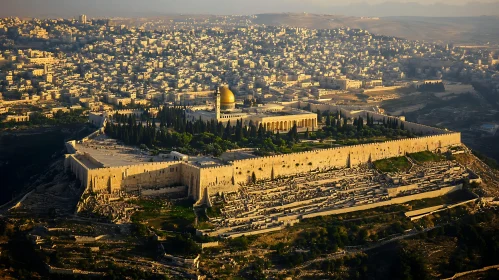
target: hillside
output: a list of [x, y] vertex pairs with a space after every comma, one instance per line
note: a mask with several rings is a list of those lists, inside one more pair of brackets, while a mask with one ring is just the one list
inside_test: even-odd
[[499, 27], [499, 17], [490, 16], [478, 17], [450, 17], [446, 18], [426, 17], [396, 17], [374, 18], [366, 18], [332, 15], [326, 15], [302, 13], [283, 13], [279, 14], [260, 14], [252, 21], [257, 24], [261, 24], [277, 26], [283, 25], [287, 26], [313, 28], [334, 28], [345, 27], [365, 29], [375, 34], [399, 37], [414, 40], [423, 40], [443, 42], [450, 42], [462, 44], [484, 44], [490, 41], [492, 43], [498, 43]]

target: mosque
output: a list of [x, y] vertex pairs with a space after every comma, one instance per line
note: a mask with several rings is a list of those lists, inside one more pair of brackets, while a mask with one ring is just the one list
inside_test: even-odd
[[235, 125], [237, 120], [243, 121], [243, 125], [249, 125], [251, 120], [257, 127], [261, 124], [269, 131], [276, 131], [287, 132], [296, 124], [299, 132], [308, 129], [313, 132], [317, 127], [317, 114], [310, 112], [290, 107], [277, 103], [261, 104], [257, 107], [241, 108], [236, 108], [236, 100], [232, 91], [227, 86], [222, 86], [216, 89], [214, 96], [215, 100], [215, 107], [197, 106], [188, 107], [186, 112], [187, 118], [193, 121], [200, 119], [204, 121], [216, 120], [218, 122], [226, 123], [230, 121], [232, 125]]

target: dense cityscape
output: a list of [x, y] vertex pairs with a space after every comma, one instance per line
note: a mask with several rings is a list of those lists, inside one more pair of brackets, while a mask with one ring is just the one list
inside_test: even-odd
[[0, 205], [0, 279], [438, 279], [497, 279], [499, 262], [498, 218], [499, 174], [497, 139], [499, 126], [499, 47], [492, 45], [469, 45], [399, 38], [348, 27], [322, 29], [256, 23], [257, 16], [212, 16], [180, 15], [168, 18], [93, 18], [83, 14], [72, 19], [0, 18], [0, 167], [4, 178]]
[[[251, 96], [266, 102], [316, 99], [343, 91], [375, 88], [381, 86], [409, 86], [415, 81], [428, 80], [470, 81], [491, 83], [495, 89], [499, 83], [498, 72], [499, 59], [493, 51], [465, 49], [373, 35], [363, 30], [340, 29], [336, 30], [312, 30], [297, 28], [251, 26], [233, 27], [229, 24], [215, 27], [200, 25], [181, 25], [174, 30], [164, 31], [146, 31], [145, 27], [133, 28], [112, 25], [112, 21], [97, 20], [91, 21], [82, 15], [79, 20], [23, 20], [16, 18], [2, 19], [0, 23], [3, 44], [0, 59], [2, 66], [2, 90], [4, 102], [2, 112], [7, 113], [16, 100], [48, 102], [45, 112], [55, 113], [60, 100], [95, 111], [105, 109], [112, 105], [127, 107], [156, 105], [166, 102], [176, 102], [180, 104], [194, 104], [198, 94], [215, 89], [215, 85], [226, 83], [241, 101]], [[11, 49], [15, 46], [23, 46], [17, 52]]]

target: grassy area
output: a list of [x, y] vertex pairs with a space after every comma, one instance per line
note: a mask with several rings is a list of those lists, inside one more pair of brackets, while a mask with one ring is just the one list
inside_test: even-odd
[[402, 213], [410, 209], [407, 205], [393, 205], [389, 206], [379, 207], [362, 211], [351, 212], [343, 214], [336, 215], [322, 216], [303, 220], [298, 224], [293, 227], [294, 228], [302, 229], [306, 230], [312, 228], [316, 228], [328, 224], [345, 222], [352, 221], [358, 221], [358, 223], [373, 223], [377, 221], [389, 219], [389, 220], [393, 219], [398, 216], [403, 217]]
[[172, 237], [166, 239], [163, 243], [164, 248], [166, 253], [178, 256], [189, 257], [194, 257], [198, 254], [201, 253], [201, 249], [199, 245], [193, 240], [189, 234], [185, 235], [176, 235]]
[[[390, 138], [383, 136], [376, 136], [378, 137], [373, 137], [357, 139], [358, 138], [341, 139], [337, 139], [333, 141], [315, 142], [301, 142], [294, 144], [292, 149], [288, 152], [298, 152], [309, 151], [319, 149], [326, 149], [334, 147], [343, 146], [347, 146], [363, 144], [376, 143], [384, 142], [393, 139], [401, 139], [405, 137], [394, 137]], [[302, 139], [306, 139], [303, 136]]]
[[[282, 233], [296, 229], [292, 227], [283, 231], [260, 236], [254, 242], [248, 237], [242, 237], [224, 242], [225, 246], [230, 247], [233, 251], [250, 250], [256, 247], [276, 250], [265, 256], [265, 266], [257, 266], [258, 256], [230, 256], [236, 261], [244, 265], [237, 267], [225, 265], [228, 269], [220, 272], [223, 263], [216, 261], [220, 255], [211, 256], [205, 261], [210, 262], [210, 269], [217, 270], [218, 278], [238, 279], [232, 275], [244, 276], [241, 279], [282, 279], [284, 275], [291, 276], [301, 273], [302, 279], [330, 279], [333, 274], [339, 279], [432, 279], [437, 276], [441, 278], [451, 276], [455, 273], [497, 263], [497, 244], [496, 240], [497, 226], [497, 214], [488, 212], [472, 214], [465, 208], [459, 207], [433, 215], [436, 223], [431, 225], [445, 225], [404, 240], [392, 242], [356, 255], [339, 256], [331, 258], [322, 258], [322, 254], [329, 254], [347, 246], [367, 245], [385, 238], [392, 238], [414, 228], [419, 228], [421, 221], [412, 222], [401, 214], [385, 215], [357, 221], [333, 221], [311, 226], [293, 235], [286, 235]], [[272, 273], [263, 277], [250, 277], [248, 272], [268, 267], [280, 271], [279, 277]], [[312, 259], [318, 260], [303, 267], [296, 267]], [[279, 242], [271, 242], [276, 236], [281, 237]], [[265, 242], [264, 238], [272, 243]]]
[[208, 216], [206, 214], [207, 211], [208, 213], [208, 209], [212, 209], [213, 208], [209, 208], [199, 207], [200, 208], [195, 208], [196, 214], [198, 218], [197, 224], [196, 228], [202, 230], [210, 229], [214, 228], [214, 224], [210, 223]]
[[334, 223], [353, 221], [357, 221], [357, 223], [378, 223], [381, 221], [387, 221], [392, 222], [405, 220], [406, 218], [402, 213], [412, 210], [420, 209], [445, 204], [453, 204], [464, 201], [469, 200], [474, 198], [474, 196], [468, 192], [463, 190], [461, 190], [439, 197], [412, 201], [402, 204], [386, 206], [360, 211], [351, 212], [343, 214], [316, 217], [303, 220], [287, 230], [306, 230], [311, 228], [315, 228]]
[[140, 207], [140, 210], [134, 213], [131, 218], [133, 222], [143, 222], [152, 219], [157, 218], [163, 212], [164, 212], [165, 205], [159, 200], [149, 200], [142, 199], [138, 200], [130, 201], [134, 204]]
[[[346, 246], [354, 246], [366, 244], [401, 234], [408, 230], [415, 228], [424, 228], [447, 222], [454, 217], [461, 216], [466, 212], [466, 208], [455, 208], [448, 211], [450, 213], [442, 213], [431, 216], [431, 221], [424, 219], [416, 221], [410, 221], [403, 213], [411, 209], [420, 208], [446, 203], [454, 203], [468, 199], [469, 194], [463, 191], [451, 194], [440, 198], [407, 203], [403, 205], [395, 205], [339, 215], [326, 216], [307, 219], [281, 232], [271, 233], [264, 237], [259, 237], [256, 241], [248, 243], [250, 248], [254, 247], [275, 249], [276, 253], [272, 254], [271, 261], [278, 266], [293, 267], [315, 257], [319, 254], [336, 252], [337, 250]], [[293, 252], [293, 248], [311, 249], [309, 252], [301, 253]], [[244, 240], [238, 240], [237, 249], [246, 248]]]
[[317, 142], [299, 142], [301, 143], [296, 143], [293, 147], [290, 152], [298, 152], [309, 151], [317, 149], [325, 149], [336, 146], [335, 142], [331, 145], [328, 141], [328, 143], [324, 142], [323, 143]]
[[170, 211], [163, 221], [162, 228], [166, 230], [183, 230], [187, 228], [193, 227], [195, 219], [195, 215], [193, 209], [192, 211], [192, 206], [187, 205], [183, 204], [178, 204], [171, 207]]
[[403, 136], [397, 137], [391, 137], [389, 138], [384, 136], [380, 136], [378, 137], [374, 137], [357, 139], [353, 139], [337, 140], [336, 144], [344, 146], [356, 145], [361, 144], [380, 143], [395, 139], [403, 139], [407, 137], [401, 137]]
[[188, 200], [177, 202], [173, 205], [168, 207], [159, 199], [154, 199], [148, 200], [142, 199], [134, 201], [135, 204], [141, 207], [142, 209], [133, 214], [132, 219], [133, 222], [144, 223], [154, 228], [158, 228], [166, 230], [171, 230], [175, 231], [178, 230], [183, 231], [186, 229], [194, 227], [195, 215], [192, 209], [192, 205]]
[[215, 205], [212, 207], [210, 207], [206, 209], [206, 213], [208, 217], [212, 218], [216, 218], [221, 216], [221, 207], [222, 209], [223, 205]]
[[423, 152], [413, 153], [408, 155], [414, 160], [418, 162], [425, 162], [440, 161], [444, 159], [445, 158], [441, 155], [427, 151], [421, 151]]
[[393, 157], [395, 158], [391, 158], [375, 161], [373, 163], [375, 168], [382, 172], [394, 172], [407, 171], [410, 167], [411, 166], [409, 161], [408, 161], [406, 157]]
[[198, 222], [197, 229], [202, 230], [212, 229], [216, 227], [215, 226], [209, 222], [200, 222], [199, 224]]
[[468, 192], [463, 190], [459, 190], [443, 196], [432, 198], [417, 200], [407, 203], [412, 206], [412, 209], [420, 209], [439, 205], [446, 204], [453, 204], [461, 202], [475, 198], [473, 195]]
[[[454, 260], [453, 251], [456, 247], [456, 240], [469, 237], [476, 238], [477, 234], [467, 233], [468, 227], [461, 229], [462, 233], [456, 237], [454, 229], [447, 231], [449, 225], [454, 227], [455, 219], [468, 215], [468, 207], [459, 207], [448, 210], [417, 221], [411, 221], [402, 213], [412, 208], [426, 207], [444, 203], [453, 203], [468, 199], [468, 194], [464, 191], [450, 194], [441, 198], [407, 203], [402, 205], [395, 205], [351, 213], [306, 219], [298, 224], [277, 232], [273, 232], [263, 235], [230, 239], [223, 242], [224, 246], [234, 252], [260, 248], [276, 250], [264, 257], [272, 269], [280, 270], [282, 276], [283, 270], [290, 271], [292, 275], [296, 275], [294, 269], [309, 260], [320, 258], [324, 254], [330, 254], [348, 246], [365, 246], [384, 239], [389, 239], [413, 229], [419, 229], [448, 224], [430, 232], [421, 234], [423, 241], [436, 236], [436, 231], [439, 231], [438, 235], [447, 234], [454, 243], [442, 244], [440, 236], [420, 248], [417, 245], [413, 247], [424, 251], [425, 255], [435, 254], [439, 258], [445, 255], [445, 261], [451, 265], [455, 262], [448, 262], [448, 258]], [[408, 264], [416, 261], [398, 260], [397, 252], [388, 249], [388, 245], [375, 249], [369, 250], [364, 254], [373, 254], [369, 263], [362, 265], [362, 260], [357, 256], [348, 256], [344, 258], [316, 262], [298, 269], [311, 276], [305, 279], [329, 278], [334, 270], [334, 275], [342, 275], [341, 279], [367, 279], [366, 274], [360, 276], [355, 272], [360, 271], [364, 273], [370, 272], [371, 276], [378, 275], [377, 267], [383, 265], [384, 279], [408, 279], [396, 273], [392, 275], [391, 271], [399, 268], [401, 263]], [[217, 269], [222, 265], [215, 261], [220, 255], [208, 255], [206, 259], [220, 275], [228, 273], [232, 275], [247, 275], [247, 271], [252, 271], [256, 268], [254, 262], [250, 257], [234, 256], [235, 261], [246, 264], [238, 268], [227, 266], [230, 270], [221, 272]], [[470, 254], [474, 254], [476, 246], [483, 243], [476, 240], [470, 240], [466, 248], [473, 248]], [[440, 264], [434, 267], [440, 270], [447, 270], [447, 264]], [[389, 243], [396, 249], [401, 247], [397, 241]], [[481, 260], [481, 257], [473, 259], [463, 255], [465, 261], [476, 260]], [[494, 244], [488, 242], [493, 240], [484, 238], [485, 244]], [[416, 236], [406, 240], [416, 240], [420, 236]], [[255, 279], [272, 278], [280, 278], [267, 276]], [[446, 249], [445, 253], [439, 254], [441, 249]], [[477, 224], [483, 226], [480, 220], [476, 220]], [[457, 272], [465, 269], [452, 269]], [[410, 279], [428, 279], [415, 277]], [[382, 264], [373, 261], [378, 259]], [[212, 254], [220, 254], [219, 250]]]
[[[293, 226], [280, 231], [257, 236], [255, 241], [240, 245], [244, 238], [237, 240], [230, 244], [236, 250], [241, 250], [248, 247], [269, 248], [281, 243], [291, 247], [304, 232], [316, 232], [333, 225], [341, 226], [342, 229], [353, 234], [357, 235], [361, 229], [365, 229], [372, 240], [380, 239], [400, 231], [399, 225], [402, 226], [403, 230], [412, 228], [424, 222], [423, 220], [412, 222], [404, 215], [404, 212], [444, 204], [452, 204], [473, 198], [467, 191], [459, 191], [440, 197], [429, 199], [408, 202], [404, 204], [387, 206], [337, 215], [323, 216], [303, 220], [299, 223]], [[358, 245], [360, 241], [355, 238], [349, 241], [353, 245]]]

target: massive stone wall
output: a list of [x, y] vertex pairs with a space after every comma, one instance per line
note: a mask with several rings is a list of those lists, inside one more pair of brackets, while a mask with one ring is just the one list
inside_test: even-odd
[[460, 144], [460, 133], [448, 133], [439, 135], [390, 141], [385, 142], [341, 147], [328, 149], [234, 161], [230, 164], [216, 167], [202, 168], [183, 162], [167, 162], [147, 163], [125, 166], [89, 169], [79, 160], [77, 155], [67, 155], [66, 162], [66, 167], [72, 170], [81, 181], [84, 186], [95, 192], [103, 191], [114, 192], [121, 190], [130, 191], [136, 191], [142, 188], [168, 186], [176, 184], [187, 186], [189, 195], [198, 200], [203, 199], [210, 193], [235, 191], [241, 185], [249, 182], [254, 172], [257, 179], [269, 179], [317, 170], [325, 170], [333, 168], [344, 168], [358, 165], [381, 159], [399, 156], [406, 154], [428, 150], [432, 151], [439, 150], [445, 152], [447, 147]]
[[89, 182], [88, 177], [88, 171], [89, 169], [79, 160], [78, 160], [74, 154], [66, 154], [65, 157], [65, 163], [64, 161], [65, 168], [71, 170], [71, 171], [80, 181], [82, 186], [87, 187]]
[[181, 165], [179, 162], [159, 162], [157, 163], [146, 163], [137, 165], [103, 168], [93, 169], [89, 170], [89, 174], [90, 186], [93, 191], [99, 191], [106, 190], [113, 192], [120, 190], [131, 191], [137, 191], [141, 188], [164, 186], [174, 184], [180, 181]]
[[405, 121], [401, 121], [398, 117], [388, 116], [381, 114], [365, 111], [359, 111], [361, 112], [356, 112], [352, 114], [351, 113], [352, 117], [361, 115], [364, 119], [368, 114], [373, 117], [375, 121], [381, 121], [384, 119], [389, 120], [387, 119], [397, 120], [399, 123], [404, 124], [404, 129], [411, 131], [415, 133], [421, 133], [425, 135], [433, 135], [446, 134], [450, 132], [446, 130], [439, 128], [424, 125], [416, 123]]
[[[182, 164], [179, 162], [168, 162], [146, 163], [135, 165], [113, 167], [89, 168], [77, 157], [83, 155], [67, 155], [66, 160], [66, 167], [72, 170], [75, 175], [79, 178], [83, 186], [92, 191], [98, 192], [103, 191], [113, 192], [121, 190], [130, 191], [134, 191], [142, 188], [164, 186], [172, 185], [180, 182]], [[87, 154], [84, 159], [91, 161]]]
[[176, 193], [183, 193], [187, 191], [186, 186], [179, 186], [175, 187], [166, 187], [158, 189], [149, 189], [143, 190], [141, 191], [141, 195], [146, 196], [155, 196], [167, 194]]
[[153, 163], [115, 167], [92, 169], [89, 173], [92, 190], [99, 191], [107, 188], [108, 190], [112, 192], [120, 190], [131, 191], [139, 190], [139, 188], [148, 187], [154, 187], [164, 185], [168, 185], [169, 182], [178, 182], [180, 164], [174, 164], [163, 162], [159, 162], [157, 163]]
[[[104, 168], [89, 155], [75, 154], [67, 155], [65, 164], [80, 180], [85, 187], [92, 191], [101, 191], [114, 192], [122, 190], [127, 191], [135, 191], [141, 188], [170, 186], [180, 184], [188, 187], [188, 194], [198, 200], [204, 199], [210, 193], [235, 191], [241, 185], [249, 182], [254, 172], [257, 179], [272, 179], [281, 176], [288, 176], [315, 170], [325, 170], [333, 168], [344, 168], [386, 158], [401, 156], [405, 154], [428, 150], [433, 151], [439, 150], [445, 152], [447, 147], [461, 144], [460, 133], [449, 132], [441, 129], [403, 121], [405, 128], [417, 133], [422, 133], [429, 136], [376, 143], [341, 147], [336, 148], [242, 160], [237, 160], [226, 165], [216, 167], [202, 168], [183, 162], [168, 162], [146, 163], [134, 165]], [[362, 110], [356, 111], [349, 111], [335, 105], [311, 104], [313, 110], [319, 109], [334, 112], [339, 110], [348, 117], [366, 116], [368, 114], [378, 120], [393, 118], [397, 118]], [[68, 152], [77, 153], [74, 142], [67, 142]], [[90, 164], [93, 168], [87, 167], [85, 163]]]
[[196, 199], [202, 197], [201, 190], [201, 182], [200, 178], [201, 168], [187, 163], [182, 162], [181, 166], [181, 170], [182, 174], [179, 179], [179, 183], [188, 186], [188, 195]]
[[[357, 165], [381, 159], [393, 157], [402, 156], [408, 153], [413, 153], [428, 150], [433, 151], [437, 150], [446, 151], [446, 147], [461, 144], [460, 133], [450, 133], [440, 135], [389, 141], [381, 143], [366, 144], [305, 152], [234, 161], [231, 165], [208, 168], [202, 168], [200, 174], [201, 188], [208, 188], [209, 193], [234, 191], [240, 184], [244, 184], [250, 181], [253, 171], [258, 179], [268, 179], [275, 178], [279, 176], [287, 176], [317, 170], [321, 170], [335, 168], [343, 168]], [[204, 194], [203, 189], [199, 192]]]
[[[356, 106], [353, 106], [346, 109], [345, 107], [340, 105], [318, 104], [310, 103], [310, 107], [312, 111], [320, 110], [323, 112], [328, 110], [334, 115], [339, 110], [344, 116], [354, 118], [360, 116], [364, 118], [368, 115], [374, 117], [374, 121], [382, 121], [383, 119], [387, 120], [390, 119], [399, 121], [399, 123], [403, 123], [406, 130], [409, 130], [415, 133], [422, 133], [425, 135], [435, 135], [449, 133], [449, 131], [443, 129], [405, 121], [401, 121], [398, 117], [390, 116], [385, 115], [369, 111], [364, 110], [365, 106], [359, 107], [359, 110], [350, 110]], [[300, 104], [297, 106], [305, 106], [305, 104]]]
[[67, 154], [72, 154], [76, 153], [76, 140], [70, 140], [72, 141], [67, 141], [65, 144]]
[[149, 188], [162, 187], [176, 185], [180, 184], [187, 187], [189, 195], [195, 198], [201, 197], [200, 188], [200, 168], [183, 162], [166, 162], [146, 163], [134, 165], [112, 167], [88, 168], [78, 157], [85, 157], [85, 160], [91, 162], [96, 161], [88, 155], [73, 154], [66, 156], [65, 166], [69, 169], [79, 178], [84, 187], [93, 192], [102, 192], [133, 191], [143, 190]]
[[144, 110], [140, 109], [121, 109], [123, 110], [119, 110], [109, 111], [108, 113], [109, 115], [113, 115], [117, 114], [122, 115], [127, 115], [127, 116], [131, 115], [135, 115], [136, 117], [140, 117], [144, 112]]
[[104, 115], [104, 113], [100, 113], [90, 112], [89, 115], [89, 122], [98, 127], [100, 127], [98, 128], [104, 127], [104, 123], [106, 119]]

